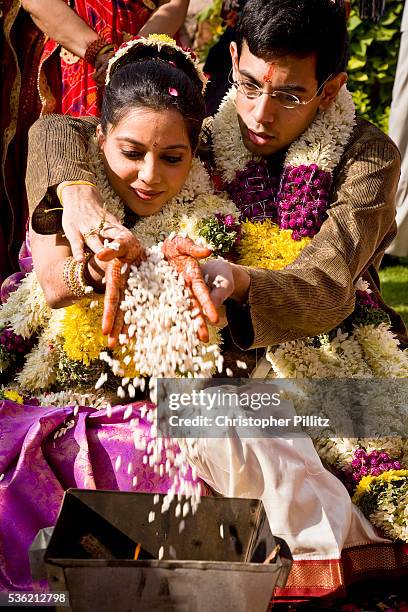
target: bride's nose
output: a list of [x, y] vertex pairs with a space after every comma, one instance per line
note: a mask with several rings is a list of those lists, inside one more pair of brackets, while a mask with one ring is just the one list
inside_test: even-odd
[[156, 184], [160, 183], [161, 179], [160, 174], [159, 161], [154, 155], [148, 154], [144, 158], [138, 172], [138, 176], [140, 180], [149, 185]]

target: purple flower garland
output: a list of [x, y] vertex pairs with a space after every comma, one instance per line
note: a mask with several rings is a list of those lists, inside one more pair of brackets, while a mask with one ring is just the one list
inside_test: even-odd
[[304, 237], [313, 237], [319, 230], [326, 216], [329, 194], [332, 183], [332, 174], [319, 169], [316, 164], [285, 167], [281, 177], [273, 175], [270, 171], [265, 161], [260, 162], [250, 161], [244, 169], [237, 172], [235, 179], [225, 185], [226, 189], [230, 196], [241, 212], [241, 220], [262, 221], [268, 218], [278, 224], [280, 228], [292, 230], [292, 238], [297, 241]]
[[11, 354], [24, 354], [28, 352], [32, 347], [33, 343], [31, 339], [26, 339], [19, 335], [15, 333], [11, 328], [5, 328], [0, 331], [0, 346], [4, 347], [7, 352]]
[[363, 306], [374, 309], [378, 309], [381, 307], [380, 306], [374, 294], [370, 293], [367, 291], [360, 290], [356, 290], [356, 298], [361, 306]]
[[388, 453], [384, 451], [374, 450], [369, 453], [362, 448], [355, 449], [355, 451], [350, 465], [342, 470], [341, 476], [340, 476], [348, 490], [352, 492], [360, 481], [365, 476], [378, 476], [384, 472], [391, 470], [398, 470], [402, 469], [400, 462], [392, 459]]
[[312, 237], [317, 234], [325, 218], [328, 203], [329, 191], [331, 187], [332, 179], [331, 173], [319, 169], [315, 163], [309, 166], [303, 165], [297, 167], [287, 166], [282, 175], [280, 191], [277, 198], [278, 222], [281, 229], [292, 229], [292, 239], [299, 240], [304, 237]]
[[276, 199], [279, 183], [279, 178], [271, 174], [265, 162], [260, 162], [250, 161], [244, 169], [237, 172], [235, 179], [225, 185], [227, 192], [240, 211], [240, 220], [262, 221], [268, 218], [272, 219], [274, 222], [278, 222], [276, 204]]

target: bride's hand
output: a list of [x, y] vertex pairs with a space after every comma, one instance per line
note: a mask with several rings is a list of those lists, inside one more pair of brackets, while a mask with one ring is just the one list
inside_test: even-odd
[[209, 336], [204, 314], [212, 324], [217, 324], [219, 316], [216, 309], [210, 298], [210, 294], [201, 272], [199, 263], [197, 259], [209, 257], [211, 250], [207, 248], [195, 244], [191, 239], [178, 236], [170, 240], [166, 240], [163, 245], [163, 252], [166, 259], [178, 272], [183, 275], [186, 286], [191, 290], [191, 298], [193, 310], [197, 309], [200, 313], [197, 315], [198, 325], [198, 338], [207, 343]]
[[108, 336], [108, 348], [113, 348], [116, 346], [119, 336], [122, 331], [124, 324], [124, 313], [120, 308], [121, 303], [124, 298], [124, 294], [129, 274], [129, 269], [123, 270], [124, 262], [116, 258], [107, 263], [105, 271], [105, 277], [106, 287], [104, 299], [104, 306], [102, 322], [102, 333]]
[[[128, 249], [133, 248], [132, 243], [135, 239], [131, 233], [110, 213], [104, 210], [101, 196], [98, 189], [92, 185], [80, 184], [71, 184], [67, 183], [64, 188], [64, 183], [60, 183], [61, 195], [61, 202], [63, 207], [62, 224], [64, 233], [70, 244], [73, 257], [78, 261], [84, 261], [84, 249], [85, 243], [93, 253], [98, 253], [103, 247], [105, 237], [114, 241], [120, 238], [122, 244]], [[100, 235], [103, 228], [104, 236]]]
[[[105, 264], [105, 288], [104, 307], [102, 323], [102, 333], [108, 336], [108, 347], [113, 348], [116, 344], [121, 333], [123, 333], [124, 321], [124, 312], [119, 308], [123, 300], [131, 264], [139, 265], [145, 256], [144, 249], [136, 238], [131, 233], [131, 239], [125, 234], [115, 236], [116, 249], [108, 246], [100, 250], [97, 255], [97, 259]], [[106, 237], [107, 233], [104, 229], [104, 234]]]

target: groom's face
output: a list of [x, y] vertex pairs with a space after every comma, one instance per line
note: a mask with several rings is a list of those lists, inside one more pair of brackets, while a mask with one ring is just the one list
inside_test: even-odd
[[[320, 95], [307, 104], [302, 104], [295, 108], [288, 109], [281, 105], [277, 98], [262, 94], [256, 98], [249, 98], [238, 89], [236, 107], [243, 141], [247, 149], [257, 155], [268, 156], [286, 148], [299, 137], [312, 122], [319, 107], [321, 99]], [[235, 43], [230, 44], [233, 64], [233, 79], [258, 85], [266, 94], [277, 90], [296, 95], [301, 101], [308, 101], [316, 95], [319, 86], [316, 76], [316, 55], [301, 57], [287, 55], [268, 62], [251, 54], [245, 41], [239, 57]]]

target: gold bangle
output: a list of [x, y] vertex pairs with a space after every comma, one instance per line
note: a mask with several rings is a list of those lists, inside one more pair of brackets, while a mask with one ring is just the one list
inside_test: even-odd
[[114, 44], [110, 43], [111, 44], [106, 44], [104, 47], [97, 52], [95, 60], [96, 58], [97, 60], [99, 56], [114, 50]]
[[63, 278], [67, 287], [75, 297], [80, 298], [84, 296], [87, 292], [86, 290], [88, 286], [86, 280], [84, 272], [86, 265], [92, 254], [89, 252], [85, 254], [85, 261], [81, 262], [76, 261], [72, 256], [69, 257], [65, 260], [63, 272]]
[[98, 38], [88, 45], [84, 55], [84, 60], [93, 66], [95, 66], [95, 62], [97, 57], [98, 52], [109, 44], [107, 40], [99, 36]]
[[65, 187], [76, 185], [86, 185], [94, 187], [96, 187], [95, 183], [89, 182], [91, 181], [81, 180], [74, 180], [70, 181], [66, 181], [58, 185], [56, 192], [58, 198], [61, 203], [62, 203], [61, 197], [62, 195], [62, 191], [63, 191]]

